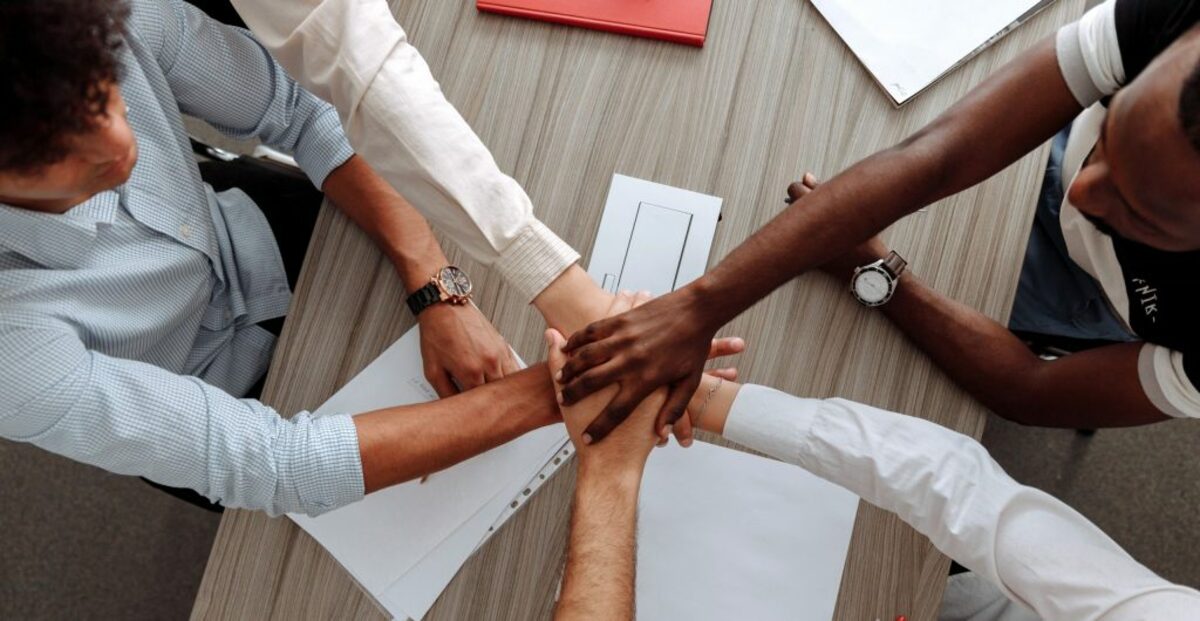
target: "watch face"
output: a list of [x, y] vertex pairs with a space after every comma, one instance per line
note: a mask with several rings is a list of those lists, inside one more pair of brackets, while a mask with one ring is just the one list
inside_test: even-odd
[[468, 276], [460, 269], [452, 265], [441, 270], [438, 277], [441, 285], [445, 292], [450, 295], [464, 297], [469, 295], [472, 290], [472, 284]]
[[855, 292], [860, 299], [869, 304], [882, 302], [887, 296], [891, 288], [891, 281], [886, 275], [875, 269], [863, 269], [855, 279], [853, 284]]

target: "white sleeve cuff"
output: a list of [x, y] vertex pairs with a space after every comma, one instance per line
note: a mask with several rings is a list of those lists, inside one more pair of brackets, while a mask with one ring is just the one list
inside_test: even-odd
[[1183, 354], [1158, 345], [1145, 343], [1139, 354], [1138, 367], [1140, 383], [1146, 395], [1155, 406], [1166, 415], [1178, 418], [1200, 418], [1200, 394], [1187, 375], [1183, 365]]
[[1082, 107], [1086, 108], [1103, 98], [1116, 92], [1124, 83], [1126, 78], [1116, 29], [1115, 0], [1109, 0], [1089, 11], [1077, 22], [1068, 25], [1059, 30], [1056, 40], [1056, 53], [1061, 70], [1070, 90]]
[[532, 301], [568, 268], [579, 260], [580, 256], [576, 251], [539, 220], [531, 218], [530, 222], [502, 252], [494, 265], [507, 283], [516, 289], [526, 301]]
[[732, 405], [722, 434], [725, 438], [790, 463], [803, 466], [808, 455], [805, 450], [813, 423], [822, 407], [822, 401], [797, 397], [766, 387], [748, 384], [741, 387]]

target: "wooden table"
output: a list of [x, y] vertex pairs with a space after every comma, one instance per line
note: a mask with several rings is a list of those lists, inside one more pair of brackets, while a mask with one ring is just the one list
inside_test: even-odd
[[[719, 259], [782, 209], [785, 185], [810, 169], [824, 179], [924, 125], [997, 67], [1082, 12], [1083, 0], [1063, 0], [902, 109], [896, 111], [811, 4], [798, 0], [716, 0], [707, 45], [702, 49], [482, 14], [465, 0], [401, 0], [392, 6], [453, 101], [498, 159], [532, 196], [539, 217], [587, 257], [613, 173], [621, 173], [725, 197], [724, 217], [718, 228], [712, 260]], [[841, 284], [814, 273], [782, 288], [722, 331], [746, 337], [751, 350], [737, 361], [745, 379], [802, 395], [843, 397], [924, 417], [977, 437], [984, 423], [983, 408], [958, 389], [880, 317], [857, 307]], [[367, 238], [334, 209], [323, 209], [287, 327], [277, 349], [265, 393], [267, 402], [288, 413], [319, 405], [413, 324], [395, 274]], [[1046, 155], [1043, 147], [986, 183], [890, 227], [885, 237], [932, 286], [998, 319], [1008, 316]], [[376, 619], [386, 616], [323, 549], [289, 520], [230, 510], [223, 519], [192, 616], [198, 619]], [[427, 618], [436, 620], [549, 619], [565, 543], [573, 471], [565, 468], [459, 574]], [[837, 619], [933, 619], [940, 602], [949, 560], [892, 515], [865, 504], [859, 510], [838, 602]], [[492, 273], [447, 243], [451, 258], [475, 276], [480, 306], [526, 360], [543, 358], [542, 319]]]

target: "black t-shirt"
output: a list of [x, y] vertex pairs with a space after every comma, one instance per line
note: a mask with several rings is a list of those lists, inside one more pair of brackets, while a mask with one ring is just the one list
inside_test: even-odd
[[[1200, 305], [1200, 252], [1171, 253], [1155, 249], [1111, 234], [1118, 260], [1122, 268], [1130, 304], [1129, 313], [1130, 326], [1137, 335], [1147, 341], [1184, 352], [1184, 365], [1193, 384], [1200, 385], [1200, 323], [1193, 320]], [[1127, 84], [1134, 79], [1151, 64], [1154, 59], [1182, 35], [1200, 22], [1200, 0], [1117, 0], [1114, 8], [1116, 32]]]

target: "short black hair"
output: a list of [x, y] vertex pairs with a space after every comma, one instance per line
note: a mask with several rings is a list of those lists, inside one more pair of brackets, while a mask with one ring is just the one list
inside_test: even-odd
[[117, 53], [121, 49], [128, 8], [123, 0], [0, 0], [0, 170], [31, 172], [62, 160], [68, 153], [67, 138], [92, 130], [105, 112], [109, 85], [116, 82], [118, 75]]

